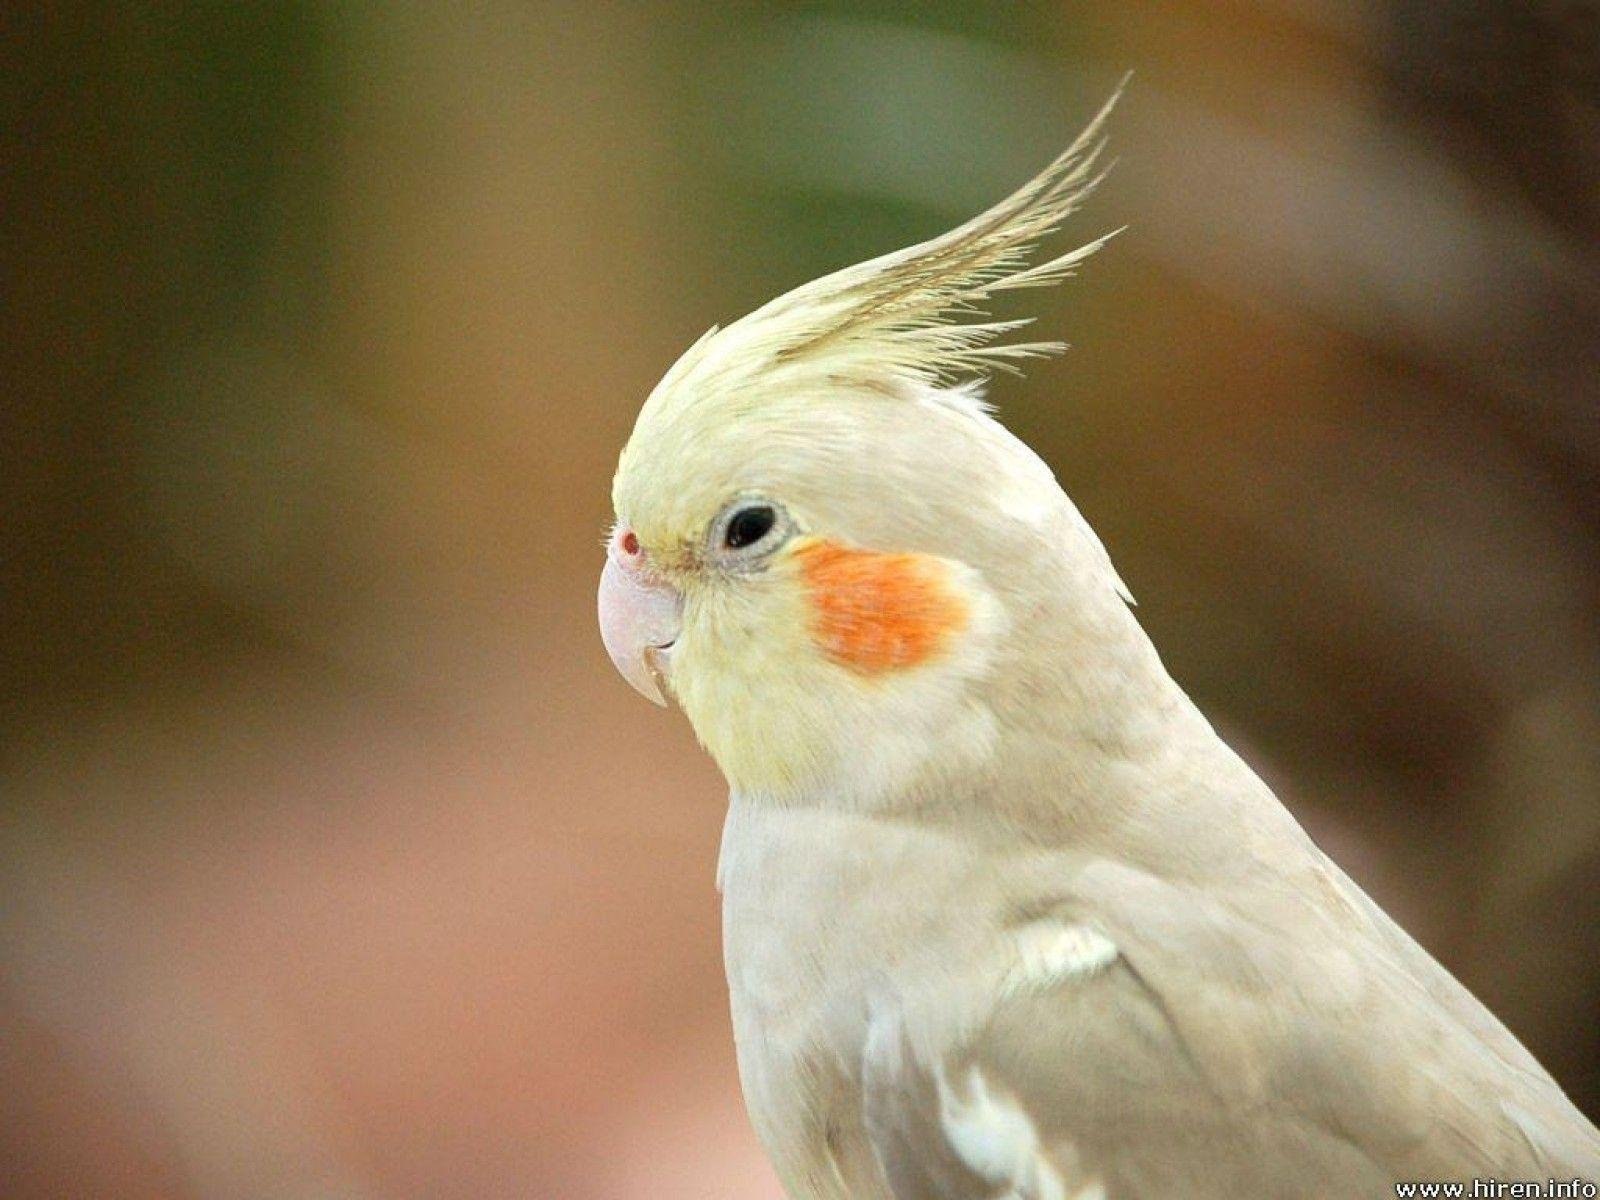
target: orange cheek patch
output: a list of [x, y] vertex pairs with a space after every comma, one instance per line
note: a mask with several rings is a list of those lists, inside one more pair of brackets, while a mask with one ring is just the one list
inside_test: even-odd
[[909, 553], [884, 553], [848, 548], [818, 539], [803, 544], [794, 551], [809, 598], [812, 632], [827, 658], [863, 674], [876, 674], [916, 666], [937, 655], [970, 623], [969, 602], [955, 590], [948, 566], [935, 557]]

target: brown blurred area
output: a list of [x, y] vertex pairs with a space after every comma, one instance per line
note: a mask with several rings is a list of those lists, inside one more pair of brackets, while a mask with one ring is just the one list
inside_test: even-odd
[[1128, 67], [1137, 74], [1111, 129], [1120, 163], [1072, 235], [1132, 224], [1076, 281], [1036, 301], [1073, 352], [993, 391], [1010, 425], [1039, 448], [1109, 545], [1170, 668], [1327, 847], [1524, 1038], [1592, 1116], [1600, 1112], [1600, 5], [1575, 1], [1292, 0], [1068, 4], [882, 3], [22, 6], [5, 18], [5, 384], [0, 406], [0, 1173], [6, 1196], [777, 1198], [738, 1098], [720, 967], [714, 869], [724, 790], [682, 721], [633, 697], [605, 661], [591, 612], [614, 457], [654, 379], [699, 332], [816, 273], [939, 231], [1016, 185], [1073, 135]]

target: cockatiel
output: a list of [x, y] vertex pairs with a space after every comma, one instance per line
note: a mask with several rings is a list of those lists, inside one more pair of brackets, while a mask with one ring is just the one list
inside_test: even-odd
[[1058, 282], [1105, 240], [1030, 265], [1038, 244], [1092, 188], [1104, 110], [1070, 149], [1008, 199], [946, 235], [809, 283], [694, 343], [649, 396], [620, 460], [599, 609], [604, 642], [623, 677], [655, 702], [674, 696], [732, 787], [718, 874], [740, 1075], [754, 1127], [794, 1200], [1218, 1200], [1393, 1196], [1406, 1180], [1600, 1180], [1600, 1136], [1516, 1038], [1327, 859], [1169, 677], [1133, 615], [1107, 553], [1042, 461], [990, 416], [976, 378], [1054, 345], [1005, 341], [1015, 327], [978, 311], [994, 293]]

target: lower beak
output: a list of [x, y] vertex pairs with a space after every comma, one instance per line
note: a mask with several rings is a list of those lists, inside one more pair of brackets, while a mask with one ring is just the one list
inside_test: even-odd
[[676, 588], [620, 563], [609, 554], [599, 585], [598, 608], [602, 640], [617, 670], [634, 689], [658, 705], [666, 706], [669, 691], [672, 650], [680, 633], [682, 618], [682, 599]]

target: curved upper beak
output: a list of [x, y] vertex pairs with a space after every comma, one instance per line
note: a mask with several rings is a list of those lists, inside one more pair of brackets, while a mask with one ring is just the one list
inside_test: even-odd
[[603, 642], [617, 670], [634, 689], [658, 705], [666, 706], [670, 687], [671, 654], [682, 626], [682, 599], [675, 587], [619, 560], [610, 552], [601, 576], [598, 599], [599, 621]]

